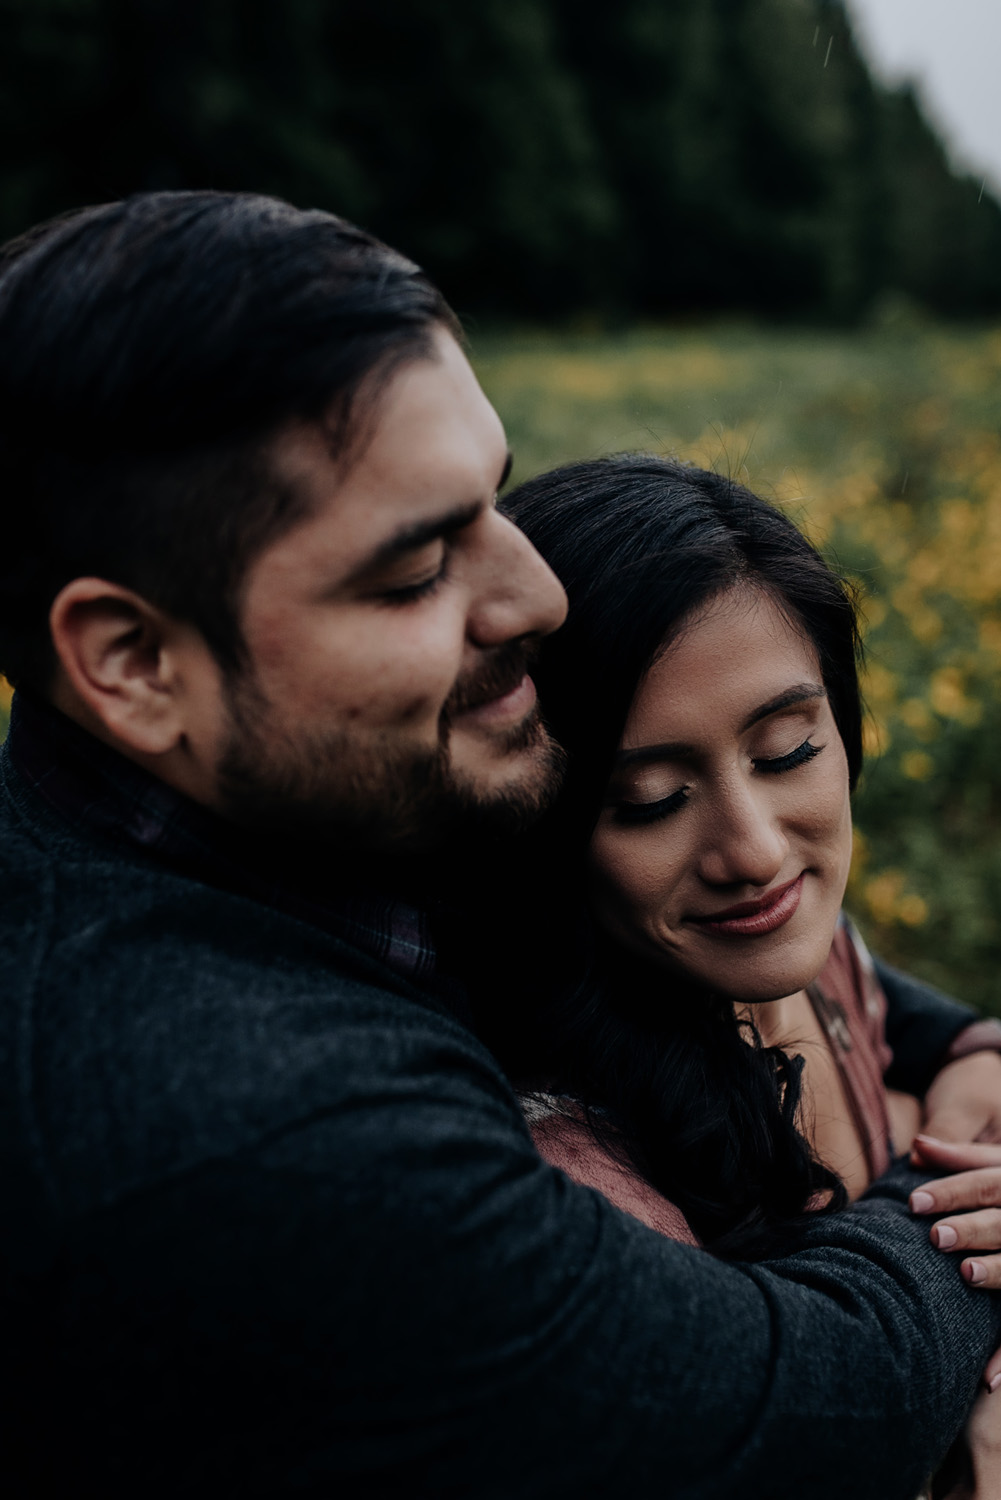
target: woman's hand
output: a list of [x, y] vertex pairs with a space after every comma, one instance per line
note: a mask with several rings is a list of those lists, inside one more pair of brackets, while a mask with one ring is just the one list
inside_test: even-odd
[[934, 1079], [925, 1097], [923, 1132], [936, 1139], [947, 1142], [1001, 1142], [1001, 1053], [981, 1050], [947, 1064]]
[[1001, 1286], [1001, 1221], [1001, 1145], [987, 1144], [1001, 1141], [1001, 1054], [985, 1051], [951, 1062], [936, 1076], [924, 1100], [924, 1125], [910, 1146], [912, 1164], [955, 1174], [929, 1182], [911, 1196], [911, 1211], [922, 1214], [959, 1215], [936, 1222], [931, 1229], [932, 1241], [942, 1250], [984, 1252], [964, 1259], [960, 1271], [971, 1284], [993, 1289]]
[[[985, 1144], [956, 1145], [919, 1135], [912, 1146], [912, 1164], [945, 1170], [952, 1168], [954, 1174], [925, 1183], [910, 1196], [911, 1211], [923, 1215], [943, 1215], [930, 1228], [932, 1242], [945, 1252], [980, 1252], [965, 1257], [960, 1265], [960, 1272], [971, 1285], [989, 1289], [1001, 1288], [1001, 1242], [1001, 1146]], [[997, 1350], [983, 1373], [989, 1392], [995, 1392], [1001, 1384], [1001, 1350]]]
[[976, 1400], [959, 1443], [946, 1461], [945, 1468], [959, 1471], [956, 1477], [943, 1485], [944, 1473], [932, 1487], [932, 1494], [940, 1500], [1001, 1500], [1001, 1396], [984, 1390]]
[[[980, 1051], [947, 1065], [935, 1078], [925, 1099], [925, 1127], [911, 1145], [911, 1164], [951, 1172], [950, 1176], [929, 1181], [910, 1196], [914, 1213], [945, 1215], [931, 1226], [931, 1239], [941, 1250], [980, 1252], [964, 1257], [959, 1270], [968, 1282], [987, 1289], [1001, 1287], [1001, 1151], [1001, 1116], [1001, 1054]], [[972, 1483], [963, 1481], [942, 1496], [942, 1500], [1001, 1500], [1001, 1348], [991, 1358], [984, 1371], [985, 1386], [974, 1406], [962, 1438], [972, 1470]]]
[[923, 1215], [947, 1215], [936, 1220], [930, 1231], [932, 1242], [942, 1250], [983, 1252], [962, 1260], [960, 1271], [971, 1284], [994, 1289], [1001, 1288], [1001, 1254], [991, 1252], [1001, 1251], [1001, 1146], [975, 1143], [963, 1145], [935, 1140], [922, 1133], [913, 1142], [911, 1158], [913, 1164], [943, 1170], [953, 1169], [954, 1174], [927, 1182], [911, 1195], [910, 1205], [913, 1212]]

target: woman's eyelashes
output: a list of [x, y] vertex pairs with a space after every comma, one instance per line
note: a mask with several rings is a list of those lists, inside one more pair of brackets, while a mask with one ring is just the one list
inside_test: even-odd
[[776, 757], [754, 757], [753, 762], [756, 771], [767, 774], [779, 774], [796, 769], [814, 759], [824, 749], [824, 745], [815, 745], [807, 738], [797, 747], [787, 754]]
[[[667, 794], [652, 798], [622, 795], [613, 799], [612, 808], [615, 819], [619, 824], [632, 826], [657, 822], [679, 811], [689, 799], [692, 789], [691, 785], [684, 785]], [[765, 757], [752, 757], [751, 763], [757, 774], [777, 775], [793, 771], [811, 761], [823, 751], [824, 747], [806, 739], [793, 750], [781, 756]]]
[[639, 801], [624, 799], [614, 803], [615, 818], [620, 824], [631, 825], [651, 823], [667, 817], [680, 809], [688, 799], [690, 787], [683, 786], [670, 794], [653, 801]]

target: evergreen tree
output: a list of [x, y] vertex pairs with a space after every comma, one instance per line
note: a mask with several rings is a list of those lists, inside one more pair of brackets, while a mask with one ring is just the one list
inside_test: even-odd
[[271, 192], [353, 217], [419, 258], [465, 311], [544, 316], [597, 307], [632, 315], [718, 308], [852, 319], [888, 289], [947, 313], [1001, 309], [1001, 208], [978, 184], [955, 172], [912, 91], [886, 91], [873, 80], [856, 48], [842, 0], [481, 0], [463, 7], [454, 0], [0, 0], [0, 235], [69, 207], [151, 187], [211, 186]]

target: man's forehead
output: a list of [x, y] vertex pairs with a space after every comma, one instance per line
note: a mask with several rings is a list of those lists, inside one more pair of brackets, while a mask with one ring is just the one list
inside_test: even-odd
[[461, 350], [449, 335], [443, 335], [444, 353], [407, 362], [386, 383], [367, 412], [363, 406], [356, 412], [357, 430], [342, 450], [324, 423], [295, 423], [276, 437], [271, 459], [280, 478], [300, 491], [312, 510], [322, 506], [347, 513], [355, 502], [389, 515], [396, 510], [402, 520], [410, 509], [430, 504], [447, 506], [491, 498], [506, 476], [509, 458], [502, 423], [479, 386]]

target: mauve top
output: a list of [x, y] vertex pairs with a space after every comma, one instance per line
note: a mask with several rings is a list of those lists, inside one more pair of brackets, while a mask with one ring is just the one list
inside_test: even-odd
[[[892, 1152], [884, 1075], [893, 1058], [885, 1036], [886, 999], [866, 946], [845, 916], [841, 917], [826, 964], [807, 992], [838, 1069], [864, 1151], [871, 1180], [881, 1175], [890, 1164]], [[612, 1203], [668, 1237], [691, 1244], [700, 1243], [680, 1209], [663, 1196], [627, 1164], [618, 1160], [595, 1139], [572, 1102], [547, 1095], [532, 1095], [522, 1101], [539, 1154], [577, 1182], [597, 1189]]]

